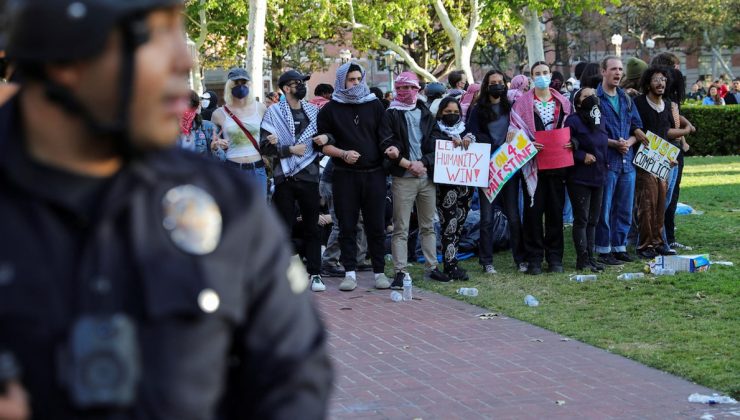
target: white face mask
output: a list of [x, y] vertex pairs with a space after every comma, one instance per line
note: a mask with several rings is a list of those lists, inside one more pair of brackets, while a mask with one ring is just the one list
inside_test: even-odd
[[202, 98], [201, 103], [202, 108], [207, 109], [210, 103], [210, 99], [203, 99]]

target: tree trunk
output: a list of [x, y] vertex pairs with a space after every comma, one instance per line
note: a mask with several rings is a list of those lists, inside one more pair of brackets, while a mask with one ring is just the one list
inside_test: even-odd
[[277, 91], [278, 87], [278, 80], [282, 70], [283, 65], [282, 61], [282, 57], [278, 57], [273, 51], [271, 54], [271, 69], [272, 89]]
[[732, 70], [727, 64], [723, 58], [719, 49], [711, 42], [707, 32], [705, 29], [703, 32], [703, 37], [706, 44], [712, 53], [712, 79], [715, 80], [716, 63], [719, 63], [720, 65], [731, 79], [735, 78], [734, 74]]
[[251, 89], [254, 98], [260, 100], [264, 99], [263, 90], [263, 72], [265, 22], [267, 6], [267, 0], [249, 0], [249, 18], [246, 65], [249, 72], [252, 78]]
[[528, 54], [528, 65], [530, 68], [532, 64], [538, 61], [544, 61], [543, 35], [539, 18], [539, 13], [528, 8], [524, 8], [521, 13], [524, 23], [525, 34]]

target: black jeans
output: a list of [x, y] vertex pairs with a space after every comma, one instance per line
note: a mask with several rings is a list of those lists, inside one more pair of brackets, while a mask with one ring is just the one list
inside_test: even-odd
[[385, 208], [386, 188], [385, 177], [382, 167], [372, 171], [353, 171], [335, 167], [332, 186], [335, 213], [339, 223], [339, 240], [341, 253], [340, 260], [346, 271], [355, 271], [357, 266], [356, 256], [357, 252], [356, 229], [360, 212], [362, 213], [367, 242], [374, 273], [384, 273]]
[[[517, 171], [504, 185], [493, 203], [498, 204], [506, 216], [507, 221], [509, 225], [509, 245], [511, 248], [511, 255], [514, 259], [514, 264], [518, 265], [527, 261], [527, 254], [524, 248], [524, 232], [522, 229], [522, 215], [519, 211], [519, 192], [527, 189], [521, 170]], [[492, 251], [490, 247], [485, 249], [490, 256]], [[489, 203], [484, 194], [482, 197], [485, 203]], [[481, 228], [481, 242], [483, 242], [483, 231]], [[483, 223], [483, 213], [481, 210], [481, 223]], [[492, 221], [488, 216], [488, 224]]]
[[[563, 212], [565, 192], [565, 170], [553, 170], [551, 171], [539, 171], [538, 176], [538, 182], [533, 205], [529, 193], [525, 194], [524, 203], [524, 246], [526, 253], [526, 258], [530, 265], [541, 265], [544, 257], [549, 265], [562, 265], [563, 251], [564, 244], [563, 239]], [[543, 227], [543, 215], [544, 217], [544, 230]]]
[[567, 188], [573, 210], [574, 219], [572, 233], [575, 248], [578, 256], [582, 257], [587, 253], [589, 257], [593, 255], [595, 244], [595, 230], [600, 218], [604, 186], [597, 187], [589, 186], [568, 182]]
[[305, 255], [307, 260], [307, 269], [309, 274], [316, 275], [320, 274], [321, 256], [321, 238], [319, 234], [318, 218], [320, 213], [318, 182], [296, 181], [288, 179], [276, 186], [272, 201], [283, 220], [288, 230], [292, 231], [296, 218], [296, 201], [303, 221]]
[[664, 227], [668, 246], [676, 241], [675, 236], [675, 215], [679, 197], [680, 187], [684, 165], [684, 155], [681, 151], [678, 156], [678, 174], [672, 196], [671, 200], [665, 214]]

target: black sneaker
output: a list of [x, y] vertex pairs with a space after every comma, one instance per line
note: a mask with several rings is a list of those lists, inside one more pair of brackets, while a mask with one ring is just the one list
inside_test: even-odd
[[398, 271], [395, 275], [391, 284], [390, 289], [397, 290], [402, 290], [403, 288], [403, 282], [406, 273]]
[[540, 264], [529, 263], [526, 273], [530, 275], [538, 275], [542, 274], [542, 269]]
[[322, 265], [320, 271], [321, 276], [326, 277], [344, 277], [346, 273], [338, 267], [334, 265]]
[[445, 270], [445, 274], [452, 280], [461, 281], [465, 281], [469, 280], [469, 277], [466, 271], [457, 266], [455, 266], [450, 270]]
[[632, 262], [635, 260], [626, 252], [615, 252], [611, 254], [615, 257], [614, 258], [620, 261], [627, 262]]
[[650, 248], [645, 248], [645, 249], [637, 251], [637, 255], [642, 259], [654, 259], [657, 255], [657, 254], [654, 249]]
[[449, 282], [450, 278], [439, 270], [439, 269], [435, 267], [434, 269], [425, 273], [425, 277], [428, 279], [437, 281], [442, 282]]
[[564, 270], [562, 265], [554, 264], [548, 264], [548, 272], [553, 273], [562, 273], [565, 271]]
[[661, 247], [656, 249], [655, 251], [660, 255], [677, 255], [677, 252], [666, 245], [664, 245]]
[[589, 260], [589, 264], [599, 272], [604, 271], [605, 267], [604, 265], [596, 261], [594, 258], [590, 257]]
[[597, 261], [606, 265], [614, 266], [618, 266], [623, 265], [622, 261], [616, 259], [612, 254], [613, 253], [600, 253]]

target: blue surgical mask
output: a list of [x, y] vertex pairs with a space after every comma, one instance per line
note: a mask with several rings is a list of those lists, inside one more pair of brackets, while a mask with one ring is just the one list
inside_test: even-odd
[[551, 81], [551, 76], [549, 75], [543, 75], [539, 76], [534, 77], [534, 86], [538, 89], [545, 89], [549, 88]]
[[234, 86], [231, 91], [233, 97], [240, 99], [242, 99], [248, 96], [249, 92], [249, 88], [245, 85], [237, 85], [239, 86]]

